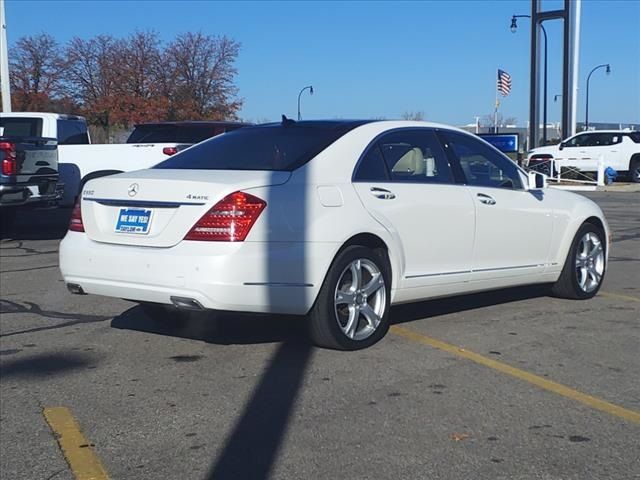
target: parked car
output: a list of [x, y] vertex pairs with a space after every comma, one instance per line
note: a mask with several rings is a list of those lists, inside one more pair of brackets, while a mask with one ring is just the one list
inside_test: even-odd
[[127, 140], [127, 143], [176, 143], [186, 147], [200, 142], [212, 137], [250, 125], [252, 125], [248, 123], [221, 121], [181, 121], [177, 122], [152, 122], [137, 124]]
[[92, 144], [88, 132], [86, 120], [80, 116], [51, 113], [27, 112], [13, 112], [9, 113], [0, 113], [0, 120], [6, 125], [29, 125], [29, 129], [37, 136], [58, 139], [58, 149], [60, 182], [64, 184], [64, 194], [59, 204], [72, 207], [82, 187], [89, 179], [122, 172], [151, 167], [177, 152], [181, 145], [174, 142], [130, 144]]
[[280, 123], [248, 127], [202, 142], [149, 169], [92, 180], [86, 184], [60, 247], [60, 269], [70, 291], [138, 300], [157, 320], [182, 309], [239, 311], [308, 315], [311, 337], [320, 346], [347, 350], [368, 347], [383, 337], [389, 327], [389, 305], [439, 297], [527, 284], [552, 284], [552, 291], [560, 297], [581, 299], [593, 297], [603, 283], [610, 231], [600, 207], [583, 196], [556, 189], [544, 189], [542, 174], [527, 174], [502, 153], [474, 135], [452, 127], [423, 122], [397, 121], [284, 121]]
[[6, 232], [13, 222], [19, 208], [32, 207], [40, 207], [54, 205], [59, 200], [61, 193], [58, 189], [58, 156], [56, 140], [39, 136], [37, 132], [32, 130], [28, 123], [5, 122], [5, 118], [0, 118], [0, 160], [1, 164], [0, 179], [0, 230]]
[[602, 158], [604, 168], [611, 167], [620, 173], [628, 175], [633, 182], [640, 182], [640, 132], [624, 130], [603, 130], [581, 132], [557, 145], [540, 147], [530, 151], [524, 165], [552, 176], [563, 167], [572, 167], [585, 172], [596, 172], [598, 168], [598, 161]]

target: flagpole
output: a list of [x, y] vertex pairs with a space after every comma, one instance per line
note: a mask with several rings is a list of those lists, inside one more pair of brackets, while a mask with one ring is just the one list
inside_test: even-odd
[[498, 123], [497, 125], [498, 117], [498, 108], [499, 104], [498, 91], [498, 78], [499, 74], [497, 69], [495, 78], [496, 80], [496, 90], [494, 112], [494, 131], [493, 133], [497, 134], [498, 132]]

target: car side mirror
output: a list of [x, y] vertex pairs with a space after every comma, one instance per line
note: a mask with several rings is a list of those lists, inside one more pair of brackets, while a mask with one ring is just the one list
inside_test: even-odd
[[529, 186], [529, 190], [537, 190], [542, 189], [547, 187], [547, 176], [543, 174], [536, 172], [529, 172], [528, 174]]
[[564, 150], [562, 149], [566, 146], [564, 142], [560, 142], [558, 147], [559, 149], [560, 150]]

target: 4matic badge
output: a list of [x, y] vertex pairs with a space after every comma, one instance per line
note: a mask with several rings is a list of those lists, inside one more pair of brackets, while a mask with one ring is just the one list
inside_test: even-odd
[[190, 194], [186, 195], [186, 198], [190, 200], [203, 200], [207, 201], [209, 200], [209, 196], [207, 195], [197, 195]]

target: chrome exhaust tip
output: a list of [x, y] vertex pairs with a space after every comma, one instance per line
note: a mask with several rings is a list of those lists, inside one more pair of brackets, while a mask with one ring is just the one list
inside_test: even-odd
[[196, 300], [191, 298], [185, 297], [171, 296], [170, 299], [173, 305], [177, 308], [183, 310], [190, 310], [201, 311], [206, 309]]
[[72, 283], [67, 283], [69, 284], [66, 284], [68, 291], [73, 294], [83, 295], [87, 295], [86, 294], [80, 285]]

